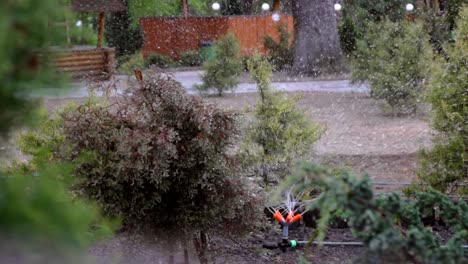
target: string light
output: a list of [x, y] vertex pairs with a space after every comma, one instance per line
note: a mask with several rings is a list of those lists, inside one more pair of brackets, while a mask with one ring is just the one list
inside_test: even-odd
[[267, 11], [270, 10], [270, 5], [267, 3], [263, 3], [261, 7], [263, 11]]
[[212, 4], [212, 8], [215, 12], [216, 11], [220, 10], [220, 6], [221, 7], [219, 3], [216, 2]]
[[406, 11], [410, 12], [414, 10], [414, 5], [410, 3], [408, 3], [405, 8], [406, 8]]
[[278, 13], [273, 13], [272, 16], [272, 20], [276, 22], [278, 22], [281, 18], [280, 14]]
[[334, 7], [335, 11], [340, 11], [342, 8], [341, 4], [337, 3], [333, 5], [335, 6]]

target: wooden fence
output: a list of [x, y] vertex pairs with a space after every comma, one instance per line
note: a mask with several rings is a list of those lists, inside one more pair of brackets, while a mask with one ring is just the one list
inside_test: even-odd
[[80, 47], [79, 47], [67, 49], [59, 49], [53, 50], [52, 63], [60, 71], [70, 75], [72, 79], [89, 78], [103, 80], [109, 79], [115, 73], [115, 49], [111, 48]]
[[264, 36], [268, 35], [277, 38], [278, 36], [276, 28], [280, 23], [285, 23], [292, 34], [293, 30], [293, 20], [292, 16], [282, 15], [279, 22], [274, 22], [269, 14], [264, 16], [231, 16], [201, 17], [150, 17], [140, 18], [140, 24], [144, 37], [144, 43], [142, 51], [145, 57], [152, 53], [159, 53], [169, 56], [173, 59], [178, 59], [184, 52], [192, 50], [198, 50], [201, 42], [213, 41], [231, 32], [237, 37], [241, 45], [241, 55], [248, 55], [257, 50], [261, 52], [265, 52], [264, 44]]

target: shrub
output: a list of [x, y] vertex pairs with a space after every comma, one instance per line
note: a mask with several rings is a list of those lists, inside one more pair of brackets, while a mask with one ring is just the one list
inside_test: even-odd
[[380, 22], [385, 20], [389, 20], [395, 22], [402, 21], [405, 17], [405, 6], [406, 2], [402, 0], [355, 0], [357, 1], [344, 2], [343, 12], [347, 14], [352, 21], [355, 26], [357, 37], [360, 38], [364, 35], [370, 22]]
[[213, 232], [225, 234], [240, 234], [252, 228], [261, 214], [257, 207], [261, 206], [259, 193], [255, 194], [245, 185], [243, 176], [234, 174], [238, 161], [229, 153], [237, 136], [237, 115], [207, 104], [198, 98], [187, 95], [185, 90], [178, 82], [165, 75], [153, 75], [139, 87], [133, 87], [131, 94], [124, 95], [113, 107], [89, 103], [63, 114], [63, 132], [66, 140], [59, 146], [71, 146], [70, 154], [60, 159], [70, 160], [76, 165], [75, 174], [81, 180], [75, 189], [86, 197], [97, 201], [107, 215], [121, 217], [125, 225], [150, 233], [155, 229], [162, 229], [176, 236], [183, 231], [188, 235], [197, 232]]
[[142, 68], [146, 67], [145, 66], [145, 62], [143, 56], [140, 52], [138, 52], [132, 55], [121, 56], [119, 59], [119, 63], [120, 65], [118, 69], [119, 72], [122, 72], [128, 75], [133, 74], [135, 67]]
[[270, 58], [270, 62], [274, 67], [275, 70], [281, 70], [286, 69], [292, 67], [293, 63], [293, 49], [290, 43], [291, 33], [288, 31], [287, 24], [281, 22], [277, 27], [278, 36], [279, 38], [277, 43], [271, 36], [264, 36], [264, 46], [268, 51]]
[[342, 50], [344, 51], [346, 55], [350, 55], [356, 48], [356, 42], [363, 37], [368, 30], [368, 26], [374, 22], [380, 22], [387, 19], [393, 22], [397, 22], [403, 20], [405, 15], [404, 7], [406, 3], [401, 0], [358, 0], [354, 1], [345, 1], [344, 6], [342, 11], [343, 19], [340, 21], [338, 31], [339, 29], [340, 42]]
[[368, 81], [370, 85], [372, 96], [377, 99], [384, 99], [392, 108], [392, 110], [398, 109], [401, 113], [412, 112], [417, 108], [417, 101], [422, 92], [422, 81], [427, 75], [427, 64], [429, 60], [430, 49], [426, 34], [418, 23], [396, 23], [385, 21], [381, 23], [371, 23], [363, 39], [358, 41], [354, 59], [352, 64], [353, 68], [352, 77], [354, 82], [359, 82]]
[[[105, 29], [105, 36], [107, 44], [111, 47], [115, 47], [117, 56], [120, 56], [133, 54], [141, 48], [143, 44], [143, 37], [140, 29], [138, 23], [133, 23], [132, 16], [129, 11], [122, 11], [120, 12], [112, 12], [108, 17]], [[124, 5], [129, 6], [129, 1], [127, 0], [122, 1]]]
[[430, 42], [434, 51], [440, 54], [446, 55], [443, 49], [443, 47], [446, 43], [450, 41], [451, 37], [450, 25], [447, 21], [447, 17], [438, 16], [435, 12], [427, 11], [423, 16], [424, 25], [425, 31], [429, 33], [430, 38]]
[[277, 92], [273, 92], [270, 86], [270, 80], [272, 72], [271, 66], [266, 59], [257, 54], [248, 61], [249, 71], [252, 77], [257, 84], [258, 93], [260, 98], [257, 104], [253, 122], [247, 127], [243, 149], [246, 155], [245, 159], [255, 165], [258, 164], [261, 166], [261, 173], [266, 182], [268, 179], [268, 175], [273, 169], [280, 173], [280, 176], [284, 176], [287, 172], [293, 162], [304, 156], [304, 154], [311, 150], [311, 146], [319, 137], [321, 130], [307, 119], [303, 111], [295, 106], [300, 97], [289, 98], [283, 93]]
[[340, 45], [344, 53], [348, 56], [349, 56], [353, 53], [356, 48], [356, 42], [357, 34], [352, 20], [346, 10], [343, 10], [343, 18], [340, 22], [338, 26], [338, 30], [340, 39]]
[[168, 68], [175, 65], [175, 62], [170, 58], [168, 56], [157, 53], [153, 53], [149, 55], [145, 62], [145, 67], [148, 67], [153, 65], [160, 68]]
[[466, 1], [464, 0], [453, 0], [448, 3], [447, 12], [447, 21], [450, 25], [450, 29], [453, 30], [455, 27], [456, 22], [458, 19], [460, 14], [462, 14], [463, 13], [459, 11], [466, 6]]
[[239, 57], [240, 49], [240, 45], [238, 41], [232, 33], [228, 33], [228, 34], [216, 42], [215, 47], [216, 55], [216, 59], [208, 61], [203, 65], [206, 72], [202, 75], [203, 84], [194, 87], [199, 91], [204, 92], [213, 89], [217, 91], [220, 96], [227, 90], [234, 90], [237, 86], [239, 82], [239, 78], [242, 71], [242, 63]]
[[[284, 188], [288, 189], [292, 186], [296, 186], [296, 191], [301, 192], [319, 187], [323, 190], [317, 202], [310, 205], [310, 209], [320, 209], [320, 217], [317, 229], [317, 240], [324, 240], [327, 228], [334, 213], [338, 211], [347, 216], [347, 222], [354, 236], [364, 243], [368, 253], [357, 263], [466, 263], [465, 253], [462, 245], [468, 242], [468, 206], [462, 199], [454, 202], [444, 194], [431, 189], [417, 193], [414, 200], [404, 200], [396, 193], [391, 193], [375, 197], [372, 188], [371, 180], [367, 177], [359, 177], [346, 170], [330, 170], [305, 163], [290, 179], [284, 183]], [[441, 238], [425, 226], [422, 220], [427, 217], [434, 217], [434, 208], [438, 209], [438, 218], [451, 228], [452, 236], [443, 243]]]
[[440, 131], [434, 141], [434, 147], [430, 150], [422, 150], [420, 157], [421, 168], [418, 173], [420, 179], [441, 191], [458, 192], [466, 193], [468, 190], [467, 186], [454, 186], [458, 183], [466, 183], [468, 176], [467, 164], [468, 154], [468, 92], [467, 88], [468, 82], [468, 66], [466, 54], [468, 53], [467, 37], [468, 35], [468, 6], [460, 10], [461, 12], [457, 25], [456, 43], [446, 47], [447, 59], [438, 57], [432, 68], [431, 75], [429, 82], [428, 101], [432, 104], [433, 117], [432, 124], [435, 130]]
[[200, 66], [202, 63], [202, 59], [200, 55], [197, 51], [188, 51], [183, 53], [179, 61], [181, 65], [186, 66]]

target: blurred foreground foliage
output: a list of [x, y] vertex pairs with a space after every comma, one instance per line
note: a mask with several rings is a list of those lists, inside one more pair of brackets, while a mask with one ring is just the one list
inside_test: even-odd
[[[68, 189], [68, 185], [72, 167], [68, 164], [59, 164], [48, 160], [48, 150], [38, 148], [33, 167], [26, 164], [15, 164], [10, 168], [0, 168], [0, 227], [1, 251], [10, 253], [22, 249], [13, 247], [7, 242], [13, 240], [18, 241], [20, 247], [25, 248], [29, 246], [38, 247], [42, 250], [52, 250], [57, 254], [61, 254], [57, 249], [84, 247], [101, 235], [111, 233], [112, 225], [101, 217], [96, 207], [87, 201], [73, 198]], [[2, 80], [0, 87], [0, 137], [7, 138], [9, 133], [19, 127], [33, 124], [31, 117], [39, 124], [38, 101], [28, 96], [28, 92], [43, 88], [60, 86], [59, 78], [55, 74], [53, 69], [47, 67], [47, 48], [58, 36], [53, 28], [47, 29], [48, 22], [56, 20], [63, 11], [54, 0], [36, 1], [32, 0], [14, 1], [0, 1], [0, 76]]]
[[431, 75], [428, 86], [428, 100], [431, 104], [433, 113], [432, 126], [439, 133], [435, 136], [433, 149], [423, 150], [420, 154], [420, 161], [421, 167], [418, 173], [419, 178], [433, 187], [441, 191], [468, 193], [468, 186], [458, 185], [468, 183], [468, 57], [468, 6], [465, 6], [460, 12], [455, 39], [454, 43], [447, 44], [445, 48], [446, 57], [438, 56], [432, 64]]
[[101, 238], [111, 236], [115, 225], [101, 217], [99, 209], [92, 203], [72, 198], [68, 189], [73, 166], [69, 164], [37, 163], [34, 170], [22, 165], [6, 171], [0, 171], [0, 215], [0, 233], [2, 239], [20, 240], [26, 246], [41, 246], [47, 244], [49, 248], [41, 248], [45, 250], [56, 250], [59, 254], [61, 249], [76, 249], [85, 247]]
[[[339, 212], [346, 217], [347, 222], [352, 231], [354, 236], [363, 242], [367, 250], [366, 254], [356, 261], [359, 263], [463, 263], [467, 261], [462, 245], [468, 243], [468, 205], [462, 200], [452, 201], [445, 195], [432, 189], [416, 193], [414, 200], [404, 200], [396, 193], [391, 193], [387, 195], [374, 196], [370, 179], [366, 176], [360, 177], [346, 170], [331, 170], [310, 164], [303, 164], [283, 185], [284, 190], [294, 186], [297, 192], [320, 188], [322, 192], [315, 202], [311, 204], [311, 208], [320, 210], [320, 218], [316, 235], [318, 240], [323, 240], [326, 234], [326, 230], [335, 213]], [[452, 236], [443, 244], [441, 239], [422, 223], [425, 217], [437, 218], [451, 229]], [[434, 210], [438, 210], [438, 216], [434, 216]]]
[[35, 111], [38, 101], [25, 97], [25, 93], [34, 89], [57, 86], [57, 77], [50, 68], [40, 66], [46, 62], [45, 52], [39, 55], [39, 51], [45, 51], [50, 44], [57, 39], [58, 33], [55, 29], [48, 30], [49, 19], [53, 21], [58, 17], [61, 11], [56, 5], [55, 1], [50, 0], [38, 2], [31, 0], [23, 1], [1, 1], [0, 6], [0, 77], [1, 81], [0, 86], [0, 137], [4, 135], [14, 128], [34, 120]]

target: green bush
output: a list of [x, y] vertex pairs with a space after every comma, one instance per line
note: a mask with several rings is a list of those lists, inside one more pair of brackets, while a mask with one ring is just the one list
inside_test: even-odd
[[447, 15], [447, 22], [448, 22], [450, 26], [450, 30], [454, 30], [455, 28], [456, 21], [458, 20], [459, 16], [462, 12], [459, 11], [462, 9], [465, 5], [466, 7], [466, 1], [464, 0], [452, 0], [448, 2]]
[[457, 192], [468, 193], [468, 186], [462, 186], [456, 187], [452, 184], [462, 183], [466, 183], [468, 178], [467, 162], [468, 157], [468, 60], [466, 55], [468, 52], [468, 6], [461, 10], [460, 18], [457, 24], [456, 42], [446, 47], [447, 59], [438, 57], [433, 66], [429, 82], [428, 101], [432, 104], [433, 117], [432, 124], [435, 130], [439, 132], [434, 141], [434, 147], [429, 150], [425, 150], [421, 152], [420, 159], [421, 167], [418, 173], [420, 179], [441, 191]]
[[[299, 168], [295, 174], [284, 183], [283, 190], [289, 190], [293, 186], [298, 193], [309, 191], [318, 187], [323, 190], [316, 202], [310, 204], [309, 209], [315, 209], [320, 210], [320, 218], [318, 222], [316, 236], [311, 238], [321, 240], [325, 238], [327, 228], [336, 211], [347, 216], [347, 223], [351, 229], [353, 236], [364, 243], [367, 252], [356, 263], [466, 263], [465, 250], [461, 247], [468, 242], [468, 206], [462, 199], [455, 202], [445, 195], [432, 189], [416, 193], [415, 198], [410, 200], [402, 199], [398, 193], [375, 196], [369, 176], [360, 177], [346, 170], [332, 170], [323, 168], [310, 164], [305, 164]], [[426, 227], [423, 222], [423, 218], [439, 219], [450, 227], [451, 237], [442, 239], [439, 234]], [[433, 214], [437, 207], [437, 217]]]
[[287, 172], [293, 162], [303, 157], [307, 152], [311, 151], [311, 146], [319, 137], [321, 130], [318, 126], [307, 120], [304, 111], [295, 107], [300, 97], [289, 98], [283, 93], [271, 91], [270, 80], [272, 72], [272, 67], [266, 59], [257, 54], [255, 54], [248, 63], [250, 73], [257, 86], [259, 97], [254, 115], [254, 119], [250, 125], [246, 129], [243, 149], [246, 156], [244, 159], [249, 163], [260, 166], [262, 177], [267, 181], [272, 171], [278, 172], [282, 178]]
[[83, 25], [80, 27], [76, 27], [73, 25], [70, 29], [70, 42], [74, 45], [97, 45], [97, 34], [95, 29], [90, 27], [83, 22]]
[[176, 64], [171, 58], [165, 55], [157, 53], [153, 53], [149, 55], [145, 62], [145, 67], [153, 66], [153, 65], [160, 68], [167, 68], [175, 66]]
[[367, 30], [367, 26], [372, 22], [380, 22], [386, 20], [394, 22], [402, 21], [405, 17], [405, 6], [408, 2], [401, 0], [355, 0], [351, 1], [344, 1], [343, 13], [350, 18], [355, 27], [356, 35], [360, 40]]
[[421, 25], [417, 23], [395, 23], [388, 21], [384, 21], [380, 23], [370, 23], [368, 30], [363, 39], [358, 41], [354, 59], [352, 63], [352, 77], [354, 82], [362, 82], [366, 81], [370, 84], [372, 96], [377, 99], [382, 99], [391, 106], [393, 111], [397, 110], [401, 113], [415, 112], [418, 101], [423, 91], [422, 83], [423, 79], [427, 77], [428, 71], [427, 63], [430, 62], [430, 48], [428, 42], [427, 35], [422, 29]]
[[189, 67], [194, 66], [198, 66], [202, 65], [202, 59], [198, 51], [187, 51], [182, 54], [180, 59], [179, 61], [182, 66], [187, 66]]
[[429, 33], [430, 38], [430, 42], [434, 51], [440, 54], [446, 55], [443, 49], [444, 44], [451, 40], [451, 34], [450, 25], [447, 21], [447, 17], [443, 16], [439, 16], [434, 12], [429, 11], [422, 15], [425, 31]]
[[216, 55], [216, 59], [207, 61], [204, 65], [205, 72], [202, 76], [203, 84], [194, 87], [199, 91], [204, 92], [213, 89], [217, 91], [220, 96], [227, 90], [234, 90], [237, 86], [239, 82], [239, 78], [242, 71], [242, 63], [239, 57], [240, 51], [240, 45], [238, 41], [232, 33], [228, 33], [228, 34], [216, 42], [215, 47]]
[[126, 74], [129, 75], [133, 74], [135, 67], [139, 68], [141, 69], [145, 67], [145, 62], [143, 56], [140, 52], [136, 52], [138, 53], [131, 55], [120, 56], [122, 57], [118, 58], [118, 63], [120, 66], [118, 67], [118, 71]]
[[[107, 44], [111, 47], [115, 47], [117, 56], [120, 56], [133, 54], [141, 48], [143, 44], [143, 37], [140, 29], [138, 23], [132, 22], [133, 18], [129, 11], [121, 11], [119, 12], [113, 12], [109, 14], [105, 26], [105, 36]], [[123, 0], [123, 5], [129, 6], [129, 0]]]
[[349, 56], [353, 53], [356, 48], [356, 42], [364, 36], [367, 31], [368, 26], [373, 22], [380, 22], [385, 20], [389, 20], [395, 22], [403, 20], [405, 13], [404, 9], [406, 2], [401, 0], [355, 0], [353, 1], [344, 1], [342, 13], [343, 18], [340, 22], [338, 26], [341, 47], [345, 54]]
[[348, 56], [349, 56], [353, 53], [356, 48], [356, 43], [357, 33], [354, 25], [352, 20], [346, 10], [343, 10], [343, 18], [340, 22], [338, 26], [338, 29], [340, 41], [340, 45], [344, 53]]
[[271, 36], [264, 36], [264, 45], [268, 52], [270, 63], [274, 66], [274, 70], [281, 70], [290, 68], [293, 64], [293, 49], [290, 43], [291, 33], [288, 31], [287, 24], [281, 22], [277, 27], [278, 36], [279, 38], [277, 43]]

